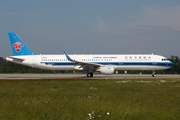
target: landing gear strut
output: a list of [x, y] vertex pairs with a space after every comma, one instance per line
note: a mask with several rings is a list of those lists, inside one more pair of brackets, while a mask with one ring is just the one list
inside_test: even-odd
[[152, 71], [152, 77], [156, 77], [155, 71]]
[[87, 77], [93, 77], [93, 73], [91, 72], [89, 73], [87, 73]]

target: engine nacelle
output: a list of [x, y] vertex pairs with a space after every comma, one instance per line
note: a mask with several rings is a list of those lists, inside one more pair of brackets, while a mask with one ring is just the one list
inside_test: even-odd
[[100, 73], [108, 75], [113, 74], [114, 74], [114, 68], [111, 66], [101, 66], [98, 70]]

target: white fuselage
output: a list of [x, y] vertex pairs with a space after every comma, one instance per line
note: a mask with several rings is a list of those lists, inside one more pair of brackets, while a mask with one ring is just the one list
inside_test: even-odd
[[[123, 55], [115, 54], [93, 54], [89, 55], [70, 55], [72, 59], [78, 61], [86, 63], [94, 63], [99, 64], [103, 66], [111, 66], [115, 69], [113, 70], [162, 70], [170, 68], [173, 66], [173, 63], [168, 60], [164, 57], [159, 55], [147, 54], [121, 54]], [[73, 62], [67, 60], [66, 56], [64, 55], [28, 55], [26, 56], [11, 56], [6, 58], [7, 61], [10, 61], [16, 63], [21, 64], [32, 67], [36, 68], [54, 70], [82, 70], [77, 67], [78, 65]], [[17, 58], [23, 59], [23, 61], [16, 60], [11, 57], [19, 59]]]

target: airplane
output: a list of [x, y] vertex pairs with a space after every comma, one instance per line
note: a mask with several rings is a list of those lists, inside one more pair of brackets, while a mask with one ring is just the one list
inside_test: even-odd
[[93, 73], [97, 71], [103, 74], [108, 75], [114, 74], [115, 71], [122, 70], [152, 70], [152, 77], [156, 77], [155, 71], [158, 70], [162, 70], [171, 68], [173, 65], [173, 63], [164, 57], [160, 55], [150, 54], [74, 54], [70, 55], [63, 51], [64, 54], [58, 55], [48, 55], [42, 54], [38, 55], [33, 53], [28, 47], [15, 32], [9, 32], [8, 35], [9, 35], [10, 43], [13, 54], [13, 56], [10, 56], [6, 57], [6, 60], [15, 63], [36, 68], [54, 70], [83, 70], [87, 72], [87, 77], [93, 77]]

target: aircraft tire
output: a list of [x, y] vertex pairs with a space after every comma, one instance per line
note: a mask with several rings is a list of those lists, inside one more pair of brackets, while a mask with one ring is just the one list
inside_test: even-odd
[[93, 73], [87, 73], [87, 77], [93, 77]]

